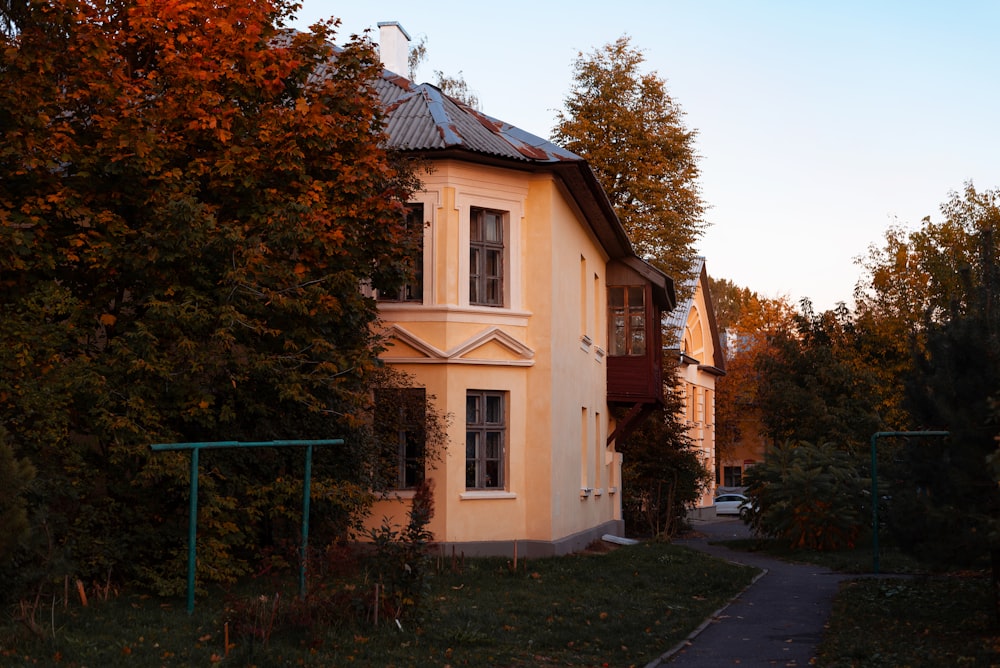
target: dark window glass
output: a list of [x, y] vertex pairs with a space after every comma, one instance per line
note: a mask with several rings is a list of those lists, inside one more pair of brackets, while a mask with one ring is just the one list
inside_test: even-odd
[[504, 488], [506, 420], [506, 394], [502, 392], [473, 390], [467, 392], [466, 420], [467, 424], [466, 449], [466, 488], [471, 489], [500, 489]]
[[376, 391], [376, 429], [382, 448], [385, 470], [397, 489], [412, 489], [421, 483], [424, 477], [426, 442], [426, 391], [422, 388], [390, 388]]
[[423, 204], [410, 204], [407, 209], [406, 220], [406, 227], [409, 234], [409, 238], [414, 244], [409, 260], [412, 266], [410, 279], [405, 282], [399, 289], [391, 291], [379, 290], [377, 298], [381, 301], [406, 302], [423, 302], [423, 244], [424, 216]]
[[503, 306], [504, 240], [504, 212], [473, 208], [470, 212], [470, 254], [469, 277], [469, 304], [492, 306]]
[[609, 355], [620, 356], [643, 356], [646, 351], [646, 329], [645, 290], [644, 286], [608, 286]]

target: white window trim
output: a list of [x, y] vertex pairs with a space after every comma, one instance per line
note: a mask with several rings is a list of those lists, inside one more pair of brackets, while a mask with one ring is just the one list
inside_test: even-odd
[[439, 226], [437, 221], [440, 204], [440, 191], [422, 191], [415, 194], [409, 203], [420, 203], [423, 207], [425, 222], [429, 221], [430, 225], [423, 228], [423, 273], [422, 298], [421, 305], [432, 305], [436, 294], [437, 240]]
[[458, 300], [461, 307], [477, 308], [481, 305], [470, 305], [468, 279], [469, 275], [470, 215], [472, 208], [492, 209], [506, 212], [507, 216], [504, 227], [504, 272], [503, 279], [504, 303], [502, 307], [482, 307], [491, 310], [522, 310], [523, 305], [521, 254], [522, 249], [520, 241], [524, 214], [524, 200], [500, 198], [471, 192], [459, 191], [456, 195], [456, 206], [458, 210], [459, 226], [458, 234], [459, 248], [458, 266], [460, 278]]
[[460, 493], [458, 497], [462, 500], [506, 499], [516, 499], [518, 494], [503, 490], [469, 490]]

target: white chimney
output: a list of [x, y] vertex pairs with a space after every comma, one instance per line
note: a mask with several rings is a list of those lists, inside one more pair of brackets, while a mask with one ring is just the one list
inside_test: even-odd
[[380, 36], [379, 53], [382, 66], [396, 74], [407, 77], [409, 68], [408, 63], [410, 36], [397, 21], [378, 22], [380, 30]]

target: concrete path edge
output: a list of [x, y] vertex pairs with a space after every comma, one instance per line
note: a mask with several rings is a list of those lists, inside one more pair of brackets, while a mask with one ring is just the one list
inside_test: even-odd
[[[763, 577], [768, 574], [768, 570], [764, 567], [748, 584], [721, 607], [708, 616], [699, 626], [671, 648], [647, 664], [644, 668], [657, 668], [666, 663], [675, 655], [687, 647], [710, 625], [714, 622], [737, 600]], [[733, 561], [728, 562], [742, 566], [748, 565]]]

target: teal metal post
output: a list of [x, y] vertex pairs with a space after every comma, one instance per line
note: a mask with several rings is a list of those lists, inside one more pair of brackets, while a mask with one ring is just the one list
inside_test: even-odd
[[193, 614], [196, 567], [196, 542], [197, 520], [198, 494], [199, 454], [200, 448], [192, 449], [190, 468], [189, 531], [188, 540], [188, 571], [187, 594], [187, 610], [189, 614]]
[[311, 486], [311, 473], [312, 463], [313, 447], [310, 443], [306, 448], [304, 471], [302, 533], [302, 537], [300, 567], [300, 598], [306, 599], [306, 571], [308, 544]]
[[168, 450], [192, 450], [190, 482], [190, 498], [188, 544], [188, 575], [187, 610], [189, 614], [193, 614], [196, 568], [196, 548], [199, 454], [200, 450], [204, 448], [215, 449], [261, 447], [306, 447], [304, 478], [302, 536], [300, 574], [300, 597], [306, 598], [306, 565], [311, 487], [311, 475], [313, 451], [313, 445], [343, 445], [344, 439], [324, 439], [322, 440], [281, 440], [266, 442], [245, 442], [231, 441], [187, 443], [155, 444], [149, 445], [153, 452]]
[[879, 501], [877, 475], [877, 439], [884, 437], [908, 436], [921, 437], [944, 437], [949, 435], [948, 431], [897, 431], [893, 432], [875, 432], [871, 438], [871, 474], [872, 526], [873, 574], [879, 574], [879, 548], [878, 537], [879, 533], [878, 514]]

